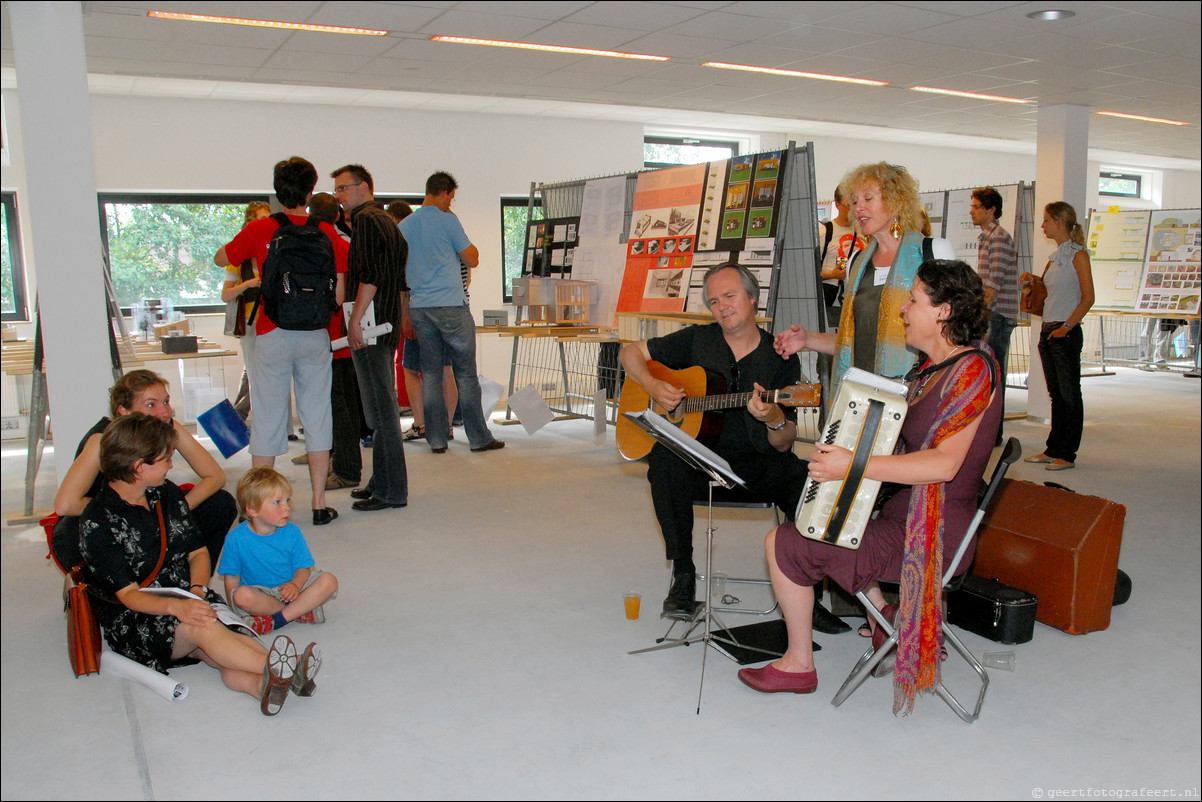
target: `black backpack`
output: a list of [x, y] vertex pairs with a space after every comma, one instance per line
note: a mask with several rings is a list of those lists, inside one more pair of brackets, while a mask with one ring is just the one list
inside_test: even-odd
[[283, 212], [271, 215], [280, 226], [271, 239], [262, 269], [261, 293], [263, 306], [270, 321], [283, 330], [312, 331], [327, 328], [337, 307], [336, 294], [336, 266], [332, 243], [315, 218], [309, 217], [303, 225], [294, 224]]

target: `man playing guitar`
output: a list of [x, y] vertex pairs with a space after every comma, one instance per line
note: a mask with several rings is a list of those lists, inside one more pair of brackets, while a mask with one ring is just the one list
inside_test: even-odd
[[[760, 291], [756, 276], [742, 266], [726, 264], [709, 269], [704, 280], [705, 297], [716, 323], [686, 327], [666, 336], [624, 345], [619, 356], [624, 369], [664, 409], [673, 410], [685, 396], [685, 391], [653, 376], [647, 362], [653, 360], [675, 370], [699, 365], [726, 381], [720, 392], [753, 392], [746, 407], [726, 410], [716, 442], [706, 444], [728, 461], [735, 472], [744, 479], [753, 499], [774, 502], [792, 518], [807, 474], [807, 463], [797, 458], [792, 449], [796, 432], [796, 410], [763, 400], [759, 393], [799, 383], [800, 365], [795, 355], [784, 360], [774, 351], [772, 335], [756, 325], [755, 314]], [[650, 450], [648, 474], [654, 506], [666, 547], [666, 557], [673, 562], [673, 583], [662, 609], [668, 616], [687, 617], [695, 611], [696, 571], [692, 550], [693, 501], [705, 497], [708, 477], [687, 465], [658, 443]], [[815, 618], [824, 617], [820, 632], [844, 623], [816, 604]]]

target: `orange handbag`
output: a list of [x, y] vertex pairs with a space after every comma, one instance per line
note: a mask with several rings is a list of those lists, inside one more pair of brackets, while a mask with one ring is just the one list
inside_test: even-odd
[[76, 677], [91, 674], [99, 673], [101, 642], [100, 627], [88, 597], [86, 583], [77, 583], [70, 588], [67, 595], [66, 608], [68, 627], [68, 646], [71, 663]]

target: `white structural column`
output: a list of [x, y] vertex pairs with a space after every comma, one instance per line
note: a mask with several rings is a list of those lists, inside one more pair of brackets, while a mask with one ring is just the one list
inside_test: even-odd
[[105, 391], [112, 383], [94, 166], [91, 138], [82, 12], [79, 2], [22, 2], [9, 4], [16, 77], [19, 89], [24, 152], [13, 156], [24, 160], [28, 189], [24, 204], [33, 241], [49, 397], [55, 444], [55, 465], [60, 482], [71, 464], [77, 442], [106, 410]]
[[[1054, 243], [1043, 236], [1040, 226], [1044, 208], [1048, 203], [1064, 200], [1074, 207], [1083, 226], [1087, 224], [1085, 218], [1088, 181], [1088, 133], [1090, 108], [1071, 105], [1040, 107], [1038, 120], [1032, 272], [1041, 274], [1055, 248]], [[1032, 318], [1028, 383], [1028, 418], [1044, 421], [1050, 421], [1050, 402], [1038, 352], [1039, 318]]]

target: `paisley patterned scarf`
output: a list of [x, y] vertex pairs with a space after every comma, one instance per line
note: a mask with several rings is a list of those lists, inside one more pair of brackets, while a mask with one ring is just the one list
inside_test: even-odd
[[[942, 611], [941, 607], [944, 483], [916, 486], [909, 503], [901, 578], [901, 602], [895, 623], [899, 635], [894, 680], [894, 714], [909, 715], [918, 691], [927, 691], [940, 684]], [[962, 358], [974, 353], [969, 351], [954, 358], [954, 364], [937, 366], [933, 374], [914, 382], [910, 391], [911, 404], [927, 381], [939, 381], [940, 409], [919, 450], [929, 450], [966, 427], [984, 412], [989, 405], [992, 389], [992, 358]], [[975, 341], [971, 346], [989, 354], [987, 347]], [[921, 366], [924, 370], [930, 365], [929, 360]]]

